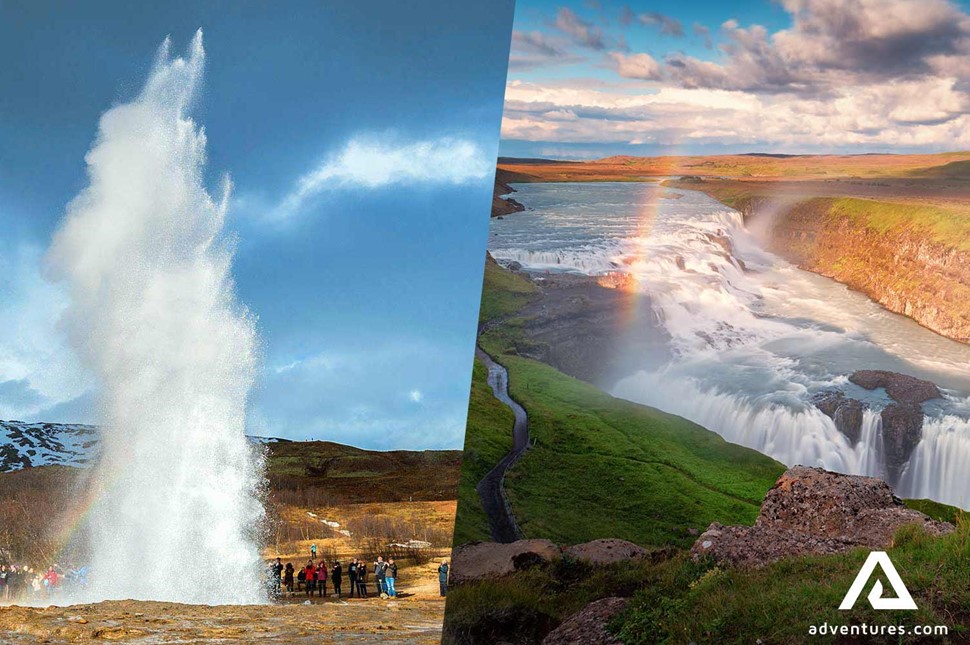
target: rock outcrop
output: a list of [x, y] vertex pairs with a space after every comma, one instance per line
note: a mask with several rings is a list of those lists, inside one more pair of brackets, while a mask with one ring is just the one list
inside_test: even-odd
[[903, 469], [922, 437], [923, 415], [922, 408], [918, 404], [893, 402], [881, 411], [882, 432], [885, 463], [889, 480], [894, 482], [898, 482]]
[[497, 217], [523, 211], [525, 210], [525, 206], [510, 197], [502, 197], [516, 191], [510, 186], [496, 177], [493, 193], [493, 200], [492, 204], [491, 217]]
[[642, 547], [631, 542], [619, 539], [600, 539], [585, 543], [568, 547], [563, 550], [563, 554], [574, 559], [588, 562], [595, 565], [608, 565], [613, 563], [646, 557], [649, 552]]
[[574, 645], [582, 643], [584, 645], [620, 645], [621, 641], [607, 631], [607, 625], [617, 614], [625, 609], [629, 601], [628, 599], [615, 597], [602, 599], [591, 603], [577, 613], [572, 615], [543, 639], [542, 645]]
[[597, 566], [604, 566], [620, 562], [647, 557], [657, 560], [669, 557], [667, 550], [649, 551], [633, 543], [619, 539], [599, 539], [561, 549], [551, 541], [543, 539], [525, 539], [509, 543], [477, 542], [453, 548], [452, 556], [451, 583], [458, 584], [478, 580], [502, 577], [535, 566], [544, 564], [563, 556], [587, 562]]
[[[898, 482], [902, 472], [912, 453], [921, 440], [923, 420], [922, 402], [943, 397], [935, 383], [904, 374], [883, 370], [859, 370], [849, 376], [849, 381], [867, 390], [883, 389], [893, 401], [881, 411], [881, 424], [884, 449], [884, 463], [889, 481], [894, 483]], [[819, 393], [813, 401], [817, 408], [833, 420], [837, 428], [854, 444], [860, 440], [865, 404], [838, 391]]]
[[848, 377], [851, 382], [868, 390], [884, 388], [889, 396], [895, 401], [900, 403], [919, 404], [929, 400], [942, 397], [940, 390], [934, 383], [907, 375], [884, 370], [858, 370]]
[[856, 444], [860, 439], [863, 419], [864, 404], [860, 401], [845, 396], [842, 392], [836, 391], [832, 392], [824, 392], [815, 398], [814, 403], [821, 411], [835, 422], [836, 428], [846, 436], [852, 445]]
[[561, 557], [561, 549], [551, 541], [543, 539], [526, 539], [505, 544], [490, 542], [473, 543], [457, 547], [452, 551], [452, 565], [450, 578], [453, 585], [476, 580], [501, 577]]
[[876, 478], [837, 474], [817, 468], [796, 466], [786, 471], [767, 494], [754, 526], [724, 526], [714, 522], [697, 540], [690, 551], [695, 558], [709, 556], [720, 562], [743, 567], [758, 567], [786, 557], [809, 554], [827, 554], [843, 552], [856, 547], [885, 548], [891, 545], [895, 532], [904, 525], [916, 524], [932, 535], [940, 535], [954, 531], [953, 524], [933, 520], [924, 514], [904, 506], [886, 482]]

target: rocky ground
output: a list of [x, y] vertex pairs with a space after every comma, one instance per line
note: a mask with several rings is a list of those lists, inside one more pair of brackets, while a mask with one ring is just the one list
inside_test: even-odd
[[315, 601], [308, 606], [300, 599], [278, 605], [252, 606], [204, 606], [142, 601], [112, 601], [86, 605], [40, 608], [0, 607], [0, 641], [11, 644], [32, 643], [72, 643], [96, 641], [113, 641], [142, 644], [274, 642], [291, 644], [316, 643], [336, 640], [349, 643], [424, 643], [436, 645], [440, 642], [444, 605], [435, 583], [406, 589], [400, 600], [365, 599]]
[[[665, 332], [657, 325], [648, 298], [632, 289], [625, 275], [619, 273], [601, 276], [589, 276], [567, 273], [520, 273], [539, 287], [540, 296], [516, 314], [523, 320], [523, 330], [530, 340], [528, 347], [521, 349], [520, 354], [552, 366], [564, 373], [601, 387], [609, 387], [614, 379], [641, 369], [644, 362], [656, 362], [667, 355]], [[631, 318], [638, 320], [636, 325], [630, 325]]]
[[525, 210], [524, 206], [511, 197], [503, 197], [515, 192], [514, 188], [508, 185], [503, 179], [501, 171], [496, 174], [491, 214], [492, 217], [500, 217]]

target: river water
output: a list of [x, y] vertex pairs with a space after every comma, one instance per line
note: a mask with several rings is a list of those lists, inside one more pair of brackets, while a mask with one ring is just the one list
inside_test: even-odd
[[[698, 192], [665, 188], [649, 183], [516, 184], [516, 196], [529, 210], [491, 222], [489, 249], [498, 261], [517, 261], [530, 271], [569, 271], [595, 275], [610, 272], [629, 273], [635, 288], [650, 296], [652, 314], [669, 336], [669, 357], [660, 361], [645, 358], [638, 370], [605, 385], [615, 395], [686, 417], [734, 442], [755, 449], [788, 464], [815, 465], [841, 472], [886, 477], [879, 412], [889, 401], [882, 390], [867, 391], [847, 381], [848, 374], [860, 369], [886, 369], [933, 381], [943, 389], [946, 398], [925, 403], [923, 436], [896, 484], [897, 495], [928, 498], [970, 509], [970, 347], [940, 336], [829, 279], [799, 269], [762, 248], [755, 233], [745, 228], [741, 214]], [[867, 404], [860, 441], [854, 445], [810, 401], [813, 395], [837, 388]], [[648, 324], [631, 313], [629, 326]]]

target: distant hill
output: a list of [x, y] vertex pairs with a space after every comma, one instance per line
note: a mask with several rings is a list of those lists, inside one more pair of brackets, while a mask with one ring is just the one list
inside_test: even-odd
[[582, 163], [583, 162], [537, 158], [527, 158], [505, 157], [498, 157], [497, 162], [499, 164], [539, 165], [550, 164]]
[[[306, 491], [314, 489], [325, 490], [328, 498], [346, 503], [380, 500], [390, 501], [455, 499], [462, 452], [454, 450], [398, 451], [372, 451], [325, 441], [302, 442], [273, 437], [249, 436], [250, 443], [267, 446], [267, 474], [273, 488]], [[88, 467], [96, 461], [100, 442], [99, 429], [95, 426], [77, 424], [33, 423], [0, 420], [0, 473], [50, 466]]]
[[[39, 422], [34, 423], [12, 420], [0, 420], [0, 473], [40, 466], [57, 465], [80, 467], [90, 465], [97, 456], [100, 439], [98, 427], [92, 425]], [[251, 443], [266, 444], [291, 443], [290, 440], [272, 437], [248, 436]]]
[[88, 464], [96, 455], [99, 440], [98, 429], [93, 426], [78, 424], [31, 423], [18, 421], [0, 421], [0, 473], [38, 466], [54, 465], [83, 466]]

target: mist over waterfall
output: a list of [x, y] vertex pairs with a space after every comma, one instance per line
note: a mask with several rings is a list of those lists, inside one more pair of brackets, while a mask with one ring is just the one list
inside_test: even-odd
[[188, 115], [203, 76], [204, 51], [199, 30], [183, 59], [171, 57], [169, 40], [162, 45], [143, 89], [134, 100], [111, 108], [101, 117], [97, 137], [86, 157], [90, 184], [71, 202], [47, 256], [51, 276], [65, 286], [71, 298], [63, 323], [74, 349], [98, 380], [102, 456], [93, 478], [92, 504], [79, 530], [88, 541], [92, 555], [87, 601], [126, 598], [212, 604], [261, 602], [260, 561], [256, 533], [264, 514], [257, 493], [262, 481], [262, 467], [245, 438], [245, 407], [256, 369], [255, 323], [236, 299], [231, 274], [232, 244], [222, 232], [232, 185], [226, 177], [216, 198], [208, 193], [204, 176], [207, 141], [203, 130]]
[[[516, 184], [516, 198], [530, 210], [491, 223], [490, 251], [498, 261], [517, 262], [533, 272], [566, 271], [597, 275], [611, 270], [630, 274], [634, 287], [648, 297], [655, 324], [665, 333], [669, 358], [644, 357], [640, 368], [599, 384], [614, 395], [686, 417], [733, 442], [757, 450], [789, 465], [801, 464], [889, 479], [880, 412], [891, 402], [882, 390], [868, 391], [848, 381], [848, 375], [863, 369], [889, 370], [932, 381], [942, 388], [945, 397], [923, 404], [924, 419], [921, 438], [894, 485], [900, 496], [928, 498], [970, 509], [970, 397], [970, 347], [937, 335], [829, 279], [800, 270], [762, 248], [739, 214], [699, 192], [632, 183], [558, 184]], [[857, 439], [850, 439], [812, 401], [836, 390], [865, 404]], [[645, 324], [631, 315], [628, 325]]]

